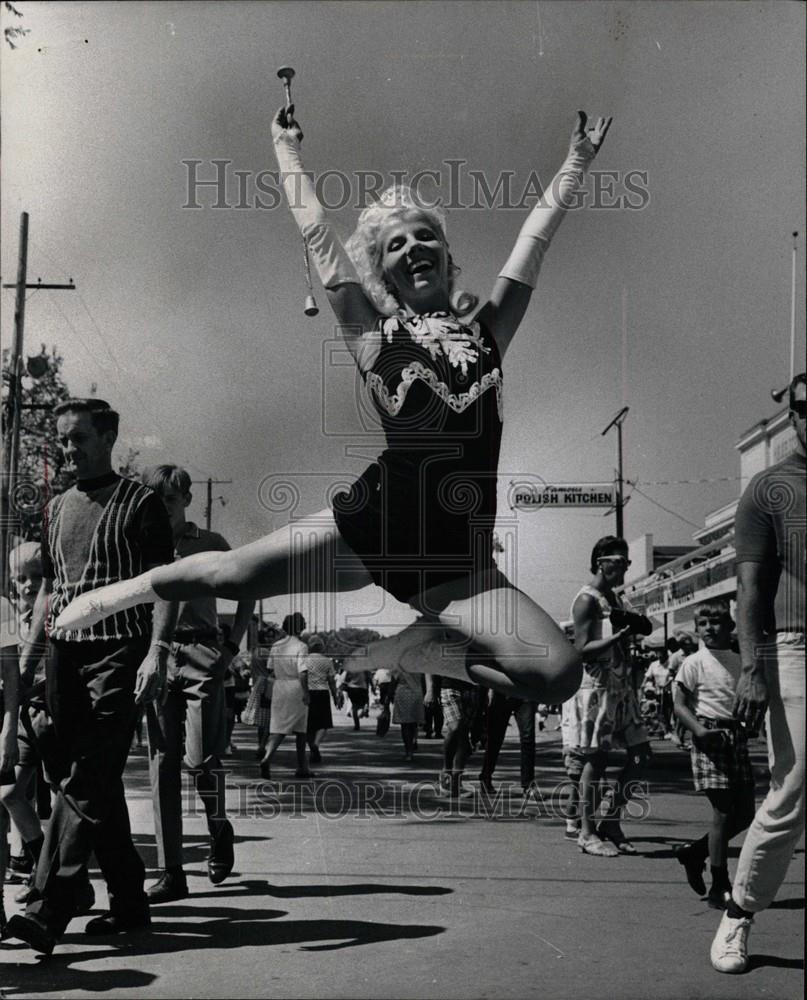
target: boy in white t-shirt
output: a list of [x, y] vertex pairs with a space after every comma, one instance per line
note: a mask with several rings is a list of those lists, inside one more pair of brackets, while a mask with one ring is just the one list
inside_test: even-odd
[[676, 717], [692, 735], [691, 763], [695, 788], [705, 793], [712, 806], [712, 822], [708, 835], [678, 851], [677, 858], [686, 871], [688, 883], [700, 896], [706, 892], [703, 872], [706, 856], [710, 859], [712, 882], [706, 901], [714, 908], [725, 908], [731, 892], [727, 863], [728, 842], [748, 827], [755, 813], [754, 784], [744, 727], [733, 717], [734, 696], [741, 669], [740, 656], [729, 648], [733, 624], [726, 599], [715, 599], [698, 605], [695, 614], [695, 627], [702, 646], [684, 659], [675, 679], [674, 708]]

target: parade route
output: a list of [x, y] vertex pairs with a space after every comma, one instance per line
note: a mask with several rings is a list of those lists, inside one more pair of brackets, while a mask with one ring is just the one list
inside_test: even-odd
[[[236, 873], [216, 888], [205, 874], [206, 841], [202, 815], [185, 817], [185, 841], [190, 898], [152, 908], [153, 930], [92, 943], [80, 933], [87, 918], [75, 920], [51, 958], [38, 957], [17, 941], [2, 944], [1, 998], [76, 997], [105, 993], [124, 998], [302, 997], [545, 998], [549, 1000], [658, 1000], [801, 997], [803, 977], [804, 850], [802, 841], [775, 905], [757, 920], [750, 937], [751, 969], [743, 976], [722, 976], [712, 971], [707, 953], [719, 916], [690, 891], [672, 854], [673, 846], [704, 832], [707, 815], [702, 798], [692, 791], [687, 755], [666, 742], [655, 741], [648, 816], [624, 825], [635, 841], [639, 856], [610, 859], [585, 856], [563, 836], [563, 820], [552, 815], [552, 789], [564, 780], [557, 732], [539, 734], [537, 770], [543, 802], [525, 807], [521, 797], [505, 793], [493, 803], [475, 797], [452, 807], [432, 793], [441, 742], [421, 739], [414, 765], [403, 765], [397, 728], [379, 740], [369, 719], [358, 734], [341, 715], [323, 748], [323, 761], [312, 784], [292, 781], [293, 748], [281, 747], [270, 787], [258, 781], [253, 728], [236, 727], [237, 755], [229, 757], [228, 804], [236, 830]], [[125, 776], [135, 840], [151, 872], [156, 865], [145, 749], [133, 751]], [[503, 788], [517, 789], [518, 748], [511, 729], [494, 779]], [[753, 742], [758, 795], [766, 783], [764, 744]], [[98, 897], [95, 913], [104, 908], [106, 896], [97, 872], [91, 872]], [[474, 779], [482, 756], [476, 753], [467, 772]], [[738, 851], [734, 844], [730, 864], [732, 872]]]

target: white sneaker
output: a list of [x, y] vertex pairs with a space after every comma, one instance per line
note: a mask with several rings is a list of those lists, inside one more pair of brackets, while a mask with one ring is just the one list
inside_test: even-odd
[[753, 918], [749, 917], [732, 918], [725, 911], [711, 946], [710, 956], [712, 965], [715, 970], [724, 973], [736, 974], [744, 972], [748, 965], [747, 940]]

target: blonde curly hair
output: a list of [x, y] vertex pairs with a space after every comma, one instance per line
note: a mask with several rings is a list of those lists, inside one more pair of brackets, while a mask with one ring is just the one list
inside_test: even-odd
[[[385, 281], [381, 264], [382, 249], [379, 239], [381, 229], [396, 215], [415, 210], [424, 216], [436, 229], [441, 241], [448, 251], [445, 213], [437, 206], [425, 206], [416, 200], [411, 188], [407, 185], [391, 185], [380, 196], [378, 201], [361, 211], [355, 231], [345, 244], [345, 248], [355, 267], [365, 293], [379, 312], [386, 316], [394, 316], [403, 313], [402, 306]], [[478, 305], [478, 298], [470, 293], [454, 288], [454, 282], [461, 269], [454, 264], [449, 251], [448, 264], [449, 292], [452, 311], [459, 316], [465, 316]]]

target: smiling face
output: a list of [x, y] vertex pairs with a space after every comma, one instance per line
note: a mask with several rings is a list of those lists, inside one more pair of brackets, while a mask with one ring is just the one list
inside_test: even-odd
[[448, 250], [439, 227], [423, 213], [416, 210], [406, 210], [394, 213], [382, 227], [379, 234], [380, 262], [384, 277], [400, 303], [417, 311], [447, 309], [449, 292], [449, 259]]

